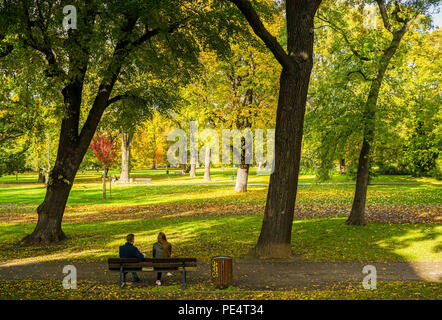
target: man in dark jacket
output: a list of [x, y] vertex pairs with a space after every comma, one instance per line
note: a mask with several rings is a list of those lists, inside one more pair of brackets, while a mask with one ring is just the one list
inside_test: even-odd
[[[126, 241], [127, 241], [125, 245], [119, 247], [119, 252], [120, 258], [134, 258], [143, 259], [145, 258], [145, 254], [141, 253], [138, 249], [138, 248], [133, 245], [134, 241], [134, 234], [130, 234], [126, 236]], [[134, 282], [140, 282], [140, 280], [136, 272], [132, 272], [132, 275]]]

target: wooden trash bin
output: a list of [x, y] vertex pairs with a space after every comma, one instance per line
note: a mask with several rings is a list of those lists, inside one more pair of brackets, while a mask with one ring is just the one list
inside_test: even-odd
[[231, 257], [215, 257], [211, 259], [211, 278], [216, 288], [223, 289], [227, 288], [230, 284], [232, 279], [232, 261], [233, 261]]

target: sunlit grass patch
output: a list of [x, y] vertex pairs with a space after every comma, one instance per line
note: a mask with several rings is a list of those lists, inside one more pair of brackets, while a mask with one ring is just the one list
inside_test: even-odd
[[[234, 185], [215, 184], [183, 185], [176, 184], [170, 185], [113, 185], [112, 190], [112, 195], [108, 194], [107, 200], [102, 200], [102, 185], [98, 183], [81, 183], [74, 184], [68, 200], [68, 205], [124, 205], [179, 203], [237, 203], [264, 204], [267, 196], [267, 185], [249, 185], [247, 193], [238, 193], [233, 191]], [[424, 204], [442, 204], [442, 186], [433, 184], [416, 184], [412, 185], [372, 185], [368, 187], [367, 204], [405, 204], [409, 205]], [[351, 204], [354, 194], [354, 185], [337, 185], [330, 184], [324, 185], [313, 184], [309, 185], [300, 185], [298, 189], [297, 204]], [[44, 200], [45, 189], [42, 185], [12, 186], [0, 186], [0, 204], [38, 205]]]
[[[64, 223], [64, 230], [69, 238], [63, 242], [47, 246], [35, 246], [31, 247], [17, 245], [18, 240], [34, 229], [32, 224], [3, 225], [0, 235], [0, 261], [17, 261], [34, 258], [48, 261], [56, 259], [66, 259], [86, 261], [104, 261], [109, 257], [118, 256], [118, 246], [124, 243], [127, 233], [134, 233], [136, 245], [150, 256], [153, 244], [159, 231], [165, 232], [173, 247], [173, 256], [195, 257], [202, 261], [209, 261], [211, 257], [219, 255], [228, 255], [238, 259], [244, 257], [257, 241], [262, 221], [262, 216], [220, 216], [218, 217], [196, 217], [162, 218], [101, 221], [89, 223]], [[397, 224], [370, 223], [365, 227], [346, 226], [344, 217], [294, 220], [292, 239], [292, 251], [308, 260], [319, 261], [409, 261], [440, 260], [440, 244], [442, 240], [442, 226], [431, 224], [403, 225]]]

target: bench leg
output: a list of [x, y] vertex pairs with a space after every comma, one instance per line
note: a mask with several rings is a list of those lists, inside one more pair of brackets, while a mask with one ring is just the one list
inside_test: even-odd
[[186, 271], [184, 267], [183, 266], [182, 273], [182, 288], [183, 290], [186, 289]]
[[121, 265], [120, 270], [120, 275], [119, 286], [121, 290], [124, 286], [126, 281], [125, 276], [126, 276], [123, 271], [123, 267]]

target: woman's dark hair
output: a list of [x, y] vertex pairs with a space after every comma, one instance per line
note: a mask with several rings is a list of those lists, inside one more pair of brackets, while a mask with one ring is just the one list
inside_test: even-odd
[[162, 232], [161, 231], [158, 235], [158, 242], [163, 243], [163, 242], [167, 242], [167, 240], [166, 235]]

